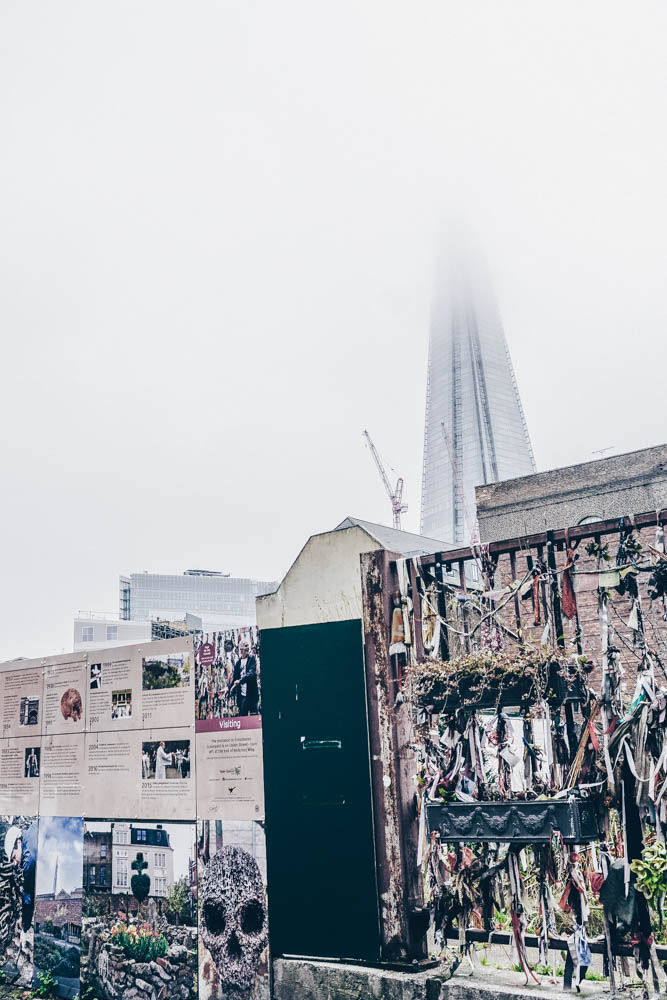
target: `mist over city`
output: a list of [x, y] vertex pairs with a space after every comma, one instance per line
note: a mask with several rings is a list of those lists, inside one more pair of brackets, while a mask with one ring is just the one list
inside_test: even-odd
[[2, 328], [0, 670], [0, 1000], [468, 1000], [581, 995], [587, 1000], [667, 994], [667, 450], [663, 384], [667, 367], [667, 8], [663, 3], [381, 2], [82, 0], [0, 2], [0, 324]]
[[387, 520], [385, 493], [360, 436], [367, 426], [384, 457], [405, 478], [406, 526], [419, 529], [428, 334], [438, 248], [452, 218], [468, 227], [485, 253], [540, 470], [589, 459], [595, 449], [631, 450], [662, 440], [661, 393], [645, 377], [664, 366], [666, 240], [664, 111], [663, 6], [642, 4], [631, 19], [605, 5], [513, 6], [428, 4], [411, 13], [399, 5], [198, 5], [196, 16], [174, 3], [104, 6], [69, 3], [38, 6], [40, 31], [33, 32], [35, 8], [5, 4], [0, 17], [8, 48], [2, 63], [2, 322], [5, 343], [3, 409], [5, 469], [4, 512], [3, 659], [69, 648], [73, 612], [116, 610], [118, 573], [137, 571], [180, 573], [193, 565], [263, 579], [281, 579], [308, 534], [330, 529], [347, 515]]

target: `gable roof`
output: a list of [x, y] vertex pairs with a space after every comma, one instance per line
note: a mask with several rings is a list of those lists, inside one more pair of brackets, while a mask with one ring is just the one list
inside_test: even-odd
[[341, 523], [336, 526], [335, 531], [347, 529], [356, 526], [362, 529], [384, 548], [404, 556], [412, 556], [429, 554], [449, 550], [456, 548], [454, 544], [379, 524], [348, 516]]

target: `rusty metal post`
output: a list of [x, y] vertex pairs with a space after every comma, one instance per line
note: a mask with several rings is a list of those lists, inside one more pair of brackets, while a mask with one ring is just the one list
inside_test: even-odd
[[374, 821], [376, 864], [380, 909], [382, 956], [387, 961], [421, 960], [427, 957], [425, 933], [426, 929], [422, 882], [417, 863], [417, 840], [415, 768], [414, 752], [410, 748], [411, 727], [410, 706], [396, 698], [397, 681], [389, 652], [391, 619], [390, 600], [394, 584], [389, 563], [395, 558], [384, 550], [361, 555], [365, 662]]

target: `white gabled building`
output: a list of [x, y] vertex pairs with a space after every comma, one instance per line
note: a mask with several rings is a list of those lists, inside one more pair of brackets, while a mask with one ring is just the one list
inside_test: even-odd
[[131, 893], [131, 877], [137, 872], [131, 867], [140, 852], [149, 867], [143, 871], [150, 877], [150, 896], [165, 897], [174, 883], [173, 849], [170, 844], [169, 834], [162, 824], [136, 824], [120, 822], [113, 822], [112, 826], [112, 893]]

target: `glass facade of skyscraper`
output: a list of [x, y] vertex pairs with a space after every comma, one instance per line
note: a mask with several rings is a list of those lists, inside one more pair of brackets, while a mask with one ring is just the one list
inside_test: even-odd
[[181, 575], [136, 573], [120, 578], [120, 618], [133, 621], [150, 621], [157, 618], [181, 622], [187, 612], [200, 617], [205, 631], [255, 624], [255, 599], [257, 595], [274, 589], [275, 582], [233, 577], [208, 571], [191, 570]]
[[423, 534], [463, 545], [470, 541], [475, 522], [475, 486], [534, 473], [535, 464], [512, 365], [500, 317], [482, 268], [476, 269], [475, 284], [460, 266], [450, 267], [440, 280], [432, 312], [429, 348], [423, 473], [421, 530]]

